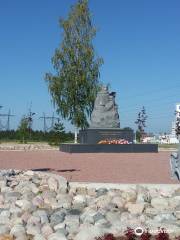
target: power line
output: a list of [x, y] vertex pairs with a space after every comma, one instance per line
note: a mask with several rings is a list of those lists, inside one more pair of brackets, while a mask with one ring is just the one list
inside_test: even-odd
[[[179, 92], [177, 95], [175, 94], [168, 96], [163, 96], [162, 98], [162, 96], [158, 98], [152, 98], [147, 100], [143, 100], [143, 105], [146, 105], [148, 103], [157, 102], [158, 100], [158, 104], [160, 102], [167, 102], [164, 100], [168, 100], [168, 102], [172, 102], [172, 101], [174, 102], [178, 100], [171, 99], [173, 100], [169, 101], [169, 98], [174, 98], [174, 97], [178, 98], [176, 97], [180, 98]], [[124, 108], [125, 109], [129, 109], [134, 108], [135, 105], [140, 104], [138, 103], [133, 102], [133, 104], [128, 105], [125, 107]], [[124, 107], [120, 108], [122, 110], [124, 109], [122, 108]]]
[[[149, 94], [153, 95], [151, 94], [156, 93], [162, 92], [168, 90], [176, 89], [179, 90], [176, 88], [180, 88], [180, 85], [175, 85], [177, 86], [172, 86], [164, 88], [161, 88], [157, 89], [157, 88], [154, 90], [149, 91], [145, 92], [144, 92], [141, 94], [129, 95], [129, 97], [134, 98], [140, 97], [143, 96], [147, 96]], [[127, 94], [125, 98], [127, 99], [128, 95]]]
[[[11, 115], [11, 112], [9, 108], [9, 112], [6, 114], [0, 114], [0, 117], [7, 117], [7, 121], [5, 125], [2, 124], [1, 119], [0, 122], [0, 128], [1, 130], [4, 129], [8, 131], [10, 130], [10, 118], [15, 116], [16, 115]], [[0, 106], [0, 110], [2, 107], [4, 106]]]
[[[154, 106], [153, 107], [151, 106], [148, 108], [153, 109], [151, 108], [155, 109], [157, 108], [162, 109], [163, 107], [172, 106], [172, 105], [175, 106], [175, 102], [178, 102], [175, 100], [170, 100], [170, 102], [169, 99], [164, 100], [162, 101], [164, 102], [158, 101], [156, 98], [155, 103], [157, 100], [157, 104]], [[124, 114], [133, 112], [137, 111], [135, 112], [139, 111], [143, 104], [146, 108], [150, 105], [148, 104], [147, 106], [147, 103], [144, 103], [138, 106], [135, 106], [124, 108], [124, 111], [121, 107], [119, 112], [123, 112], [121, 113]], [[151, 101], [154, 102], [154, 100]], [[169, 101], [165, 101], [167, 100], [168, 100]]]
[[[46, 132], [53, 129], [55, 121], [56, 120], [59, 122], [60, 119], [59, 118], [54, 116], [54, 112], [52, 116], [46, 116], [45, 112], [44, 114], [43, 112], [43, 116], [38, 119], [43, 119], [43, 123], [44, 127], [43, 125], [44, 132]], [[51, 124], [49, 128], [47, 125], [47, 124], [46, 120], [51, 120]]]

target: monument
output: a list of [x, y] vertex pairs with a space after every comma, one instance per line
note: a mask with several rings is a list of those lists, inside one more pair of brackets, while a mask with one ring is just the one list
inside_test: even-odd
[[104, 86], [103, 86], [97, 94], [97, 96], [95, 100], [93, 112], [92, 111], [91, 118], [89, 128], [84, 130], [80, 130], [79, 133], [79, 142], [85, 144], [92, 144], [97, 143], [103, 140], [113, 140], [124, 139], [130, 142], [131, 144], [133, 141], [134, 135], [133, 130], [126, 130], [120, 129], [120, 121], [118, 111], [118, 107], [115, 101], [116, 92], [113, 92], [109, 93], [108, 88]]
[[120, 123], [118, 111], [118, 107], [116, 103], [115, 104], [115, 99], [116, 93], [114, 92], [109, 93], [107, 87], [102, 87], [100, 91], [98, 93], [94, 104], [94, 108], [91, 117], [90, 128], [120, 128]]
[[[120, 129], [120, 121], [118, 111], [118, 107], [115, 101], [116, 92], [109, 92], [107, 87], [102, 87], [98, 93], [94, 103], [94, 108], [92, 112], [90, 121], [89, 128], [79, 131], [78, 140], [79, 144], [60, 144], [60, 151], [72, 153], [101, 152], [158, 152], [158, 144], [133, 144], [134, 134], [133, 130], [129, 129]], [[129, 144], [98, 144], [103, 142], [114, 143], [123, 142], [120, 140], [125, 140], [123, 141]]]

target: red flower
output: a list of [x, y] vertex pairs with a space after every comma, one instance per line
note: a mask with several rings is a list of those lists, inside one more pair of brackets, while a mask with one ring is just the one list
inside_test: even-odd
[[155, 238], [157, 240], [170, 240], [169, 235], [165, 230], [164, 228], [157, 228], [159, 229], [158, 234]]
[[135, 240], [136, 238], [136, 236], [133, 229], [129, 228], [126, 228], [128, 229], [124, 232], [126, 237], [127, 237], [127, 240]]

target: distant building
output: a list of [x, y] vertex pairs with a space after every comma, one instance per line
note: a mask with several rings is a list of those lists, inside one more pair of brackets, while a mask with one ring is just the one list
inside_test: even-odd
[[176, 125], [177, 117], [180, 116], [180, 103], [177, 103], [175, 107], [175, 117], [173, 121], [172, 122], [171, 133], [169, 134], [164, 134], [160, 136], [159, 135], [160, 143], [172, 144], [176, 144], [180, 142], [179, 141], [176, 135]]
[[170, 140], [171, 136], [170, 138], [171, 135], [169, 134], [163, 133], [165, 134], [159, 135], [159, 143], [162, 144], [170, 144]]
[[167, 134], [168, 133], [164, 133], [156, 134], [156, 135], [152, 133], [146, 134], [148, 135], [144, 137], [143, 142], [144, 143], [151, 143], [168, 144], [178, 144], [179, 142], [179, 141], [176, 135], [176, 125], [177, 117], [180, 117], [180, 103], [177, 103], [175, 106], [175, 116], [173, 122], [172, 120], [171, 132]]
[[159, 137], [158, 139], [159, 135], [152, 133], [148, 133], [147, 136], [146, 135], [143, 139], [143, 143], [159, 143]]
[[158, 140], [160, 144], [178, 144], [179, 142], [179, 141], [176, 135], [176, 125], [177, 117], [180, 116], [180, 103], [177, 103], [175, 106], [175, 116], [173, 121], [172, 122], [171, 130], [170, 134], [165, 134], [167, 133], [161, 134], [159, 135]]
[[171, 144], [175, 144], [179, 143], [179, 140], [177, 139], [176, 132], [176, 121], [173, 121], [172, 124], [171, 134], [169, 136], [169, 143]]
[[175, 121], [178, 119], [176, 118], [180, 116], [180, 103], [177, 103], [176, 106], [176, 114]]
[[155, 137], [157, 136], [148, 136], [143, 139], [143, 143], [158, 143], [159, 142], [157, 138]]
[[179, 141], [176, 135], [176, 125], [177, 117], [179, 117], [180, 115], [180, 103], [177, 103], [175, 109], [175, 118], [173, 122], [172, 123], [172, 127], [170, 137], [170, 143], [179, 143]]
[[172, 123], [171, 135], [172, 137], [176, 137], [176, 122], [174, 120]]

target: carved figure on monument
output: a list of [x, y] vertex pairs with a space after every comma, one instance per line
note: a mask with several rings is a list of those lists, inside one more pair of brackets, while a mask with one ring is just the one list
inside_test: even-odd
[[95, 102], [93, 111], [91, 115], [90, 129], [91, 128], [120, 128], [120, 123], [118, 111], [118, 107], [116, 103], [115, 102], [115, 97], [116, 93], [115, 92], [109, 93], [107, 87], [102, 87], [100, 91], [98, 93]]

